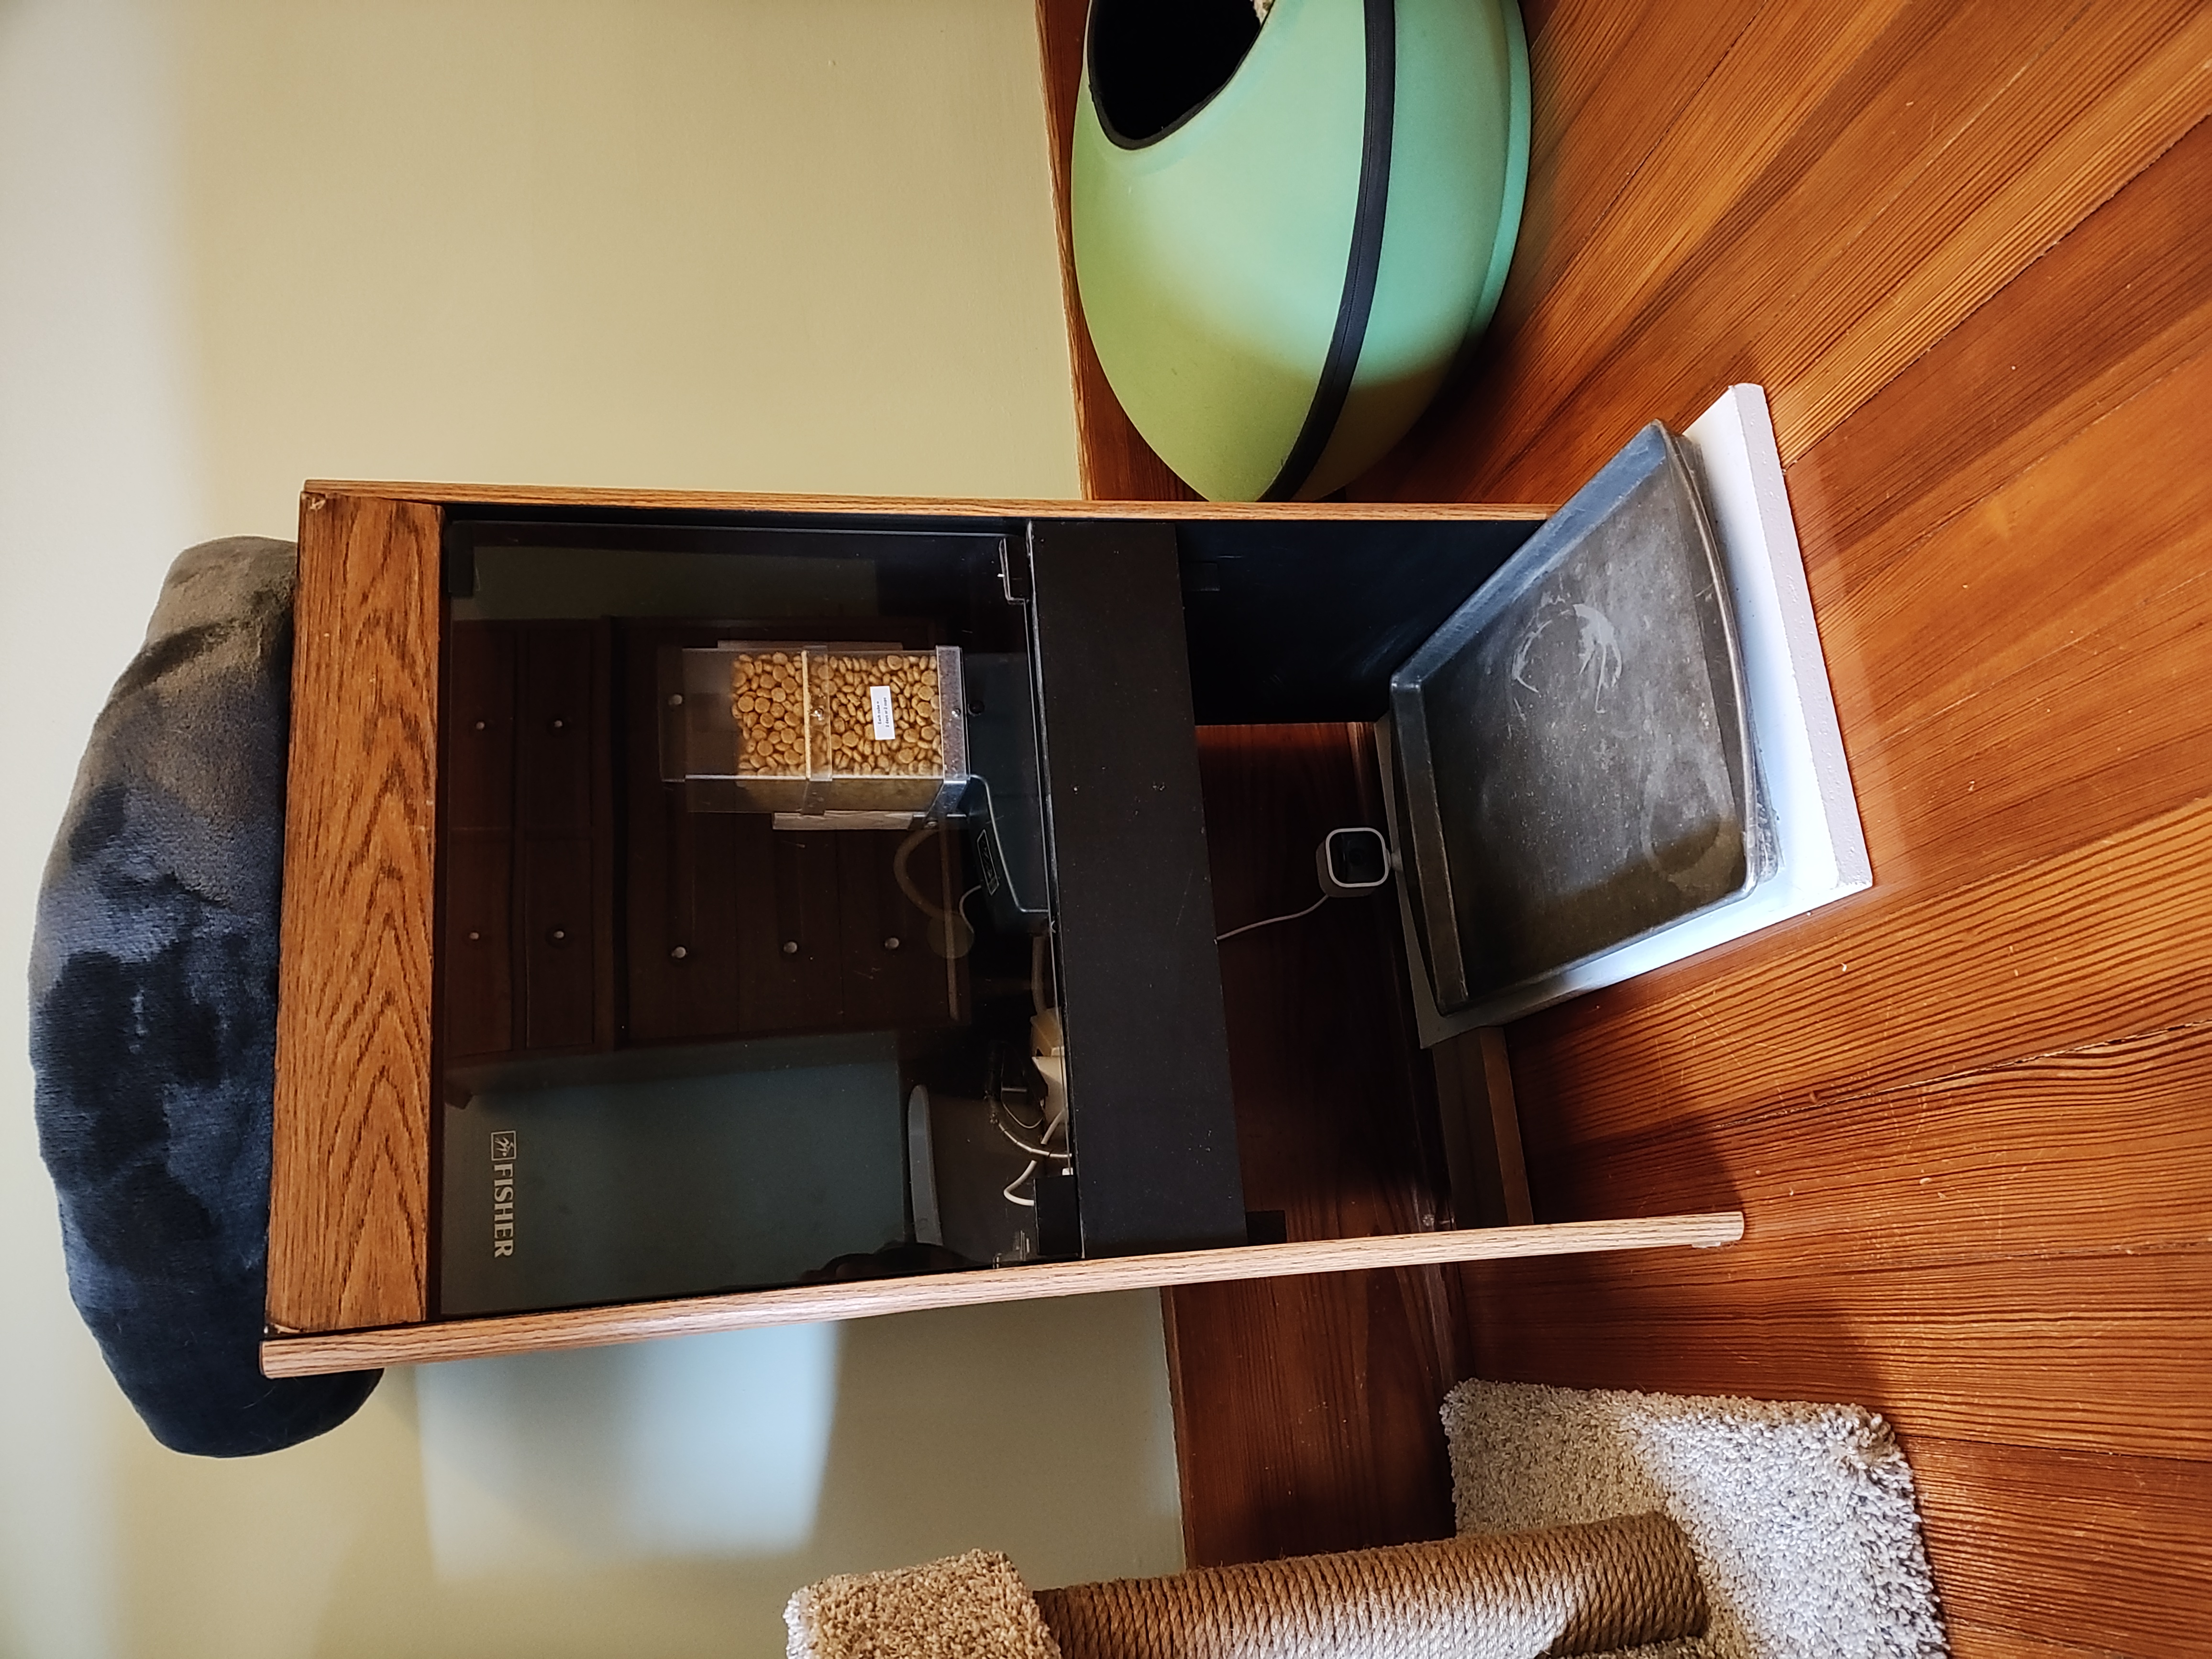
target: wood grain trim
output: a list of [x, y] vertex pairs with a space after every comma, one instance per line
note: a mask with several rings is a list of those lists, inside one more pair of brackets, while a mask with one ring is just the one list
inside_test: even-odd
[[1740, 1211], [1554, 1225], [1455, 1231], [1187, 1251], [985, 1271], [788, 1288], [651, 1303], [467, 1320], [333, 1335], [280, 1337], [263, 1344], [262, 1370], [277, 1376], [619, 1343], [743, 1328], [847, 1319], [908, 1311], [1137, 1289], [1484, 1260], [1730, 1244], [1743, 1236]]
[[282, 924], [267, 1299], [269, 1322], [282, 1330], [319, 1331], [420, 1321], [426, 1313], [431, 1079], [433, 872], [441, 514], [427, 504], [310, 492], [302, 501]]
[[1192, 501], [1073, 501], [951, 497], [824, 495], [550, 486], [374, 482], [309, 481], [304, 495], [392, 500], [440, 506], [544, 506], [732, 513], [736, 512], [1079, 519], [1254, 520], [1378, 521], [1447, 520], [1484, 521], [1539, 521], [1554, 512], [1556, 504], [1376, 503], [1366, 502], [1218, 503]]

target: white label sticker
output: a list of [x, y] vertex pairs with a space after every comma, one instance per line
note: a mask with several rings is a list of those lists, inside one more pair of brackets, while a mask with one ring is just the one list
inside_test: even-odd
[[896, 735], [890, 689], [886, 685], [874, 685], [870, 690], [874, 738], [879, 741], [893, 741]]

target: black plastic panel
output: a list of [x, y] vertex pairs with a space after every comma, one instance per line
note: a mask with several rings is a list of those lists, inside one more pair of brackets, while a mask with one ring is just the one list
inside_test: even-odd
[[1207, 520], [1177, 526], [1195, 719], [1201, 725], [1376, 720], [1387, 711], [1390, 676], [1540, 526], [1538, 521], [1325, 521], [1298, 523]]
[[1086, 1256], [1243, 1243], [1244, 1213], [1173, 526], [1145, 522], [1044, 522], [1033, 526], [1030, 550], [1032, 625], [1041, 684], [1062, 1016], [1070, 1063], [1068, 1093]]

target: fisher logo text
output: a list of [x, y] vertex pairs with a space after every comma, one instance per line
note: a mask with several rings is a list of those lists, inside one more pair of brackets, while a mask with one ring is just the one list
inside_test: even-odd
[[491, 1137], [492, 1212], [492, 1250], [495, 1257], [512, 1257], [515, 1248], [515, 1178], [518, 1137], [514, 1132], [493, 1132]]

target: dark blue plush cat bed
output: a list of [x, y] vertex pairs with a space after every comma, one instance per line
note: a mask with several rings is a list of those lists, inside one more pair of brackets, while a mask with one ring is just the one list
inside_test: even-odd
[[159, 1440], [179, 1452], [230, 1456], [276, 1450], [331, 1429], [358, 1409], [381, 1373], [272, 1381], [258, 1368], [264, 1319], [277, 961], [295, 550], [288, 543], [237, 538], [191, 548], [171, 568], [143, 645], [100, 715], [43, 880], [31, 966], [32, 1050], [41, 1150], [58, 1188], [70, 1291], [120, 1386]]

